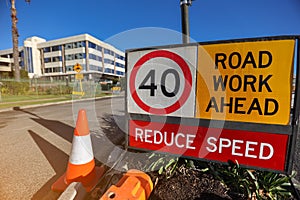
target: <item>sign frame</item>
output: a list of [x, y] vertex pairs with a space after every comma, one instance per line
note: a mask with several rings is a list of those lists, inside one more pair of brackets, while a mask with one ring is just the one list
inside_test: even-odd
[[[254, 166], [245, 165], [240, 163], [241, 166], [255, 169], [278, 172], [286, 174], [291, 174], [294, 160], [294, 153], [296, 146], [296, 141], [299, 128], [300, 104], [295, 103], [300, 100], [300, 36], [296, 35], [291, 36], [277, 36], [269, 37], [249, 38], [203, 42], [184, 44], [160, 46], [126, 50], [125, 57], [126, 60], [125, 69], [126, 76], [128, 76], [128, 53], [133, 52], [137, 52], [143, 50], [153, 50], [164, 49], [197, 45], [201, 45], [216, 44], [252, 42], [261, 41], [284, 40], [294, 40], [295, 42], [294, 50], [295, 50], [293, 57], [296, 62], [293, 66], [291, 74], [295, 77], [296, 80], [294, 93], [293, 104], [291, 110], [291, 116], [288, 125], [276, 124], [270, 124], [246, 122], [219, 120], [213, 120], [197, 118], [186, 118], [170, 116], [162, 116], [133, 113], [128, 113], [128, 92], [126, 88], [125, 93], [125, 116], [127, 121], [126, 126], [127, 133], [126, 142], [127, 148], [147, 152], [152, 151], [142, 148], [138, 148], [129, 145], [129, 126], [130, 120], [139, 120], [151, 123], [152, 122], [160, 122], [162, 121], [166, 123], [177, 124], [181, 123], [183, 121], [188, 124], [198, 124], [198, 126], [221, 128], [235, 130], [256, 131], [260, 131], [272, 134], [281, 134], [289, 136], [286, 146], [284, 169], [282, 170], [277, 170]], [[215, 160], [207, 160], [200, 158], [186, 156], [182, 156], [197, 160], [202, 160], [224, 164], [228, 164], [228, 163]], [[177, 155], [173, 153], [169, 153], [167, 154]]]

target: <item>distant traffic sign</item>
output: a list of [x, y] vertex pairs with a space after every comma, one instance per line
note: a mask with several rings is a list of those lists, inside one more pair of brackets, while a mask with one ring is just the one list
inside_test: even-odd
[[78, 73], [82, 71], [82, 66], [81, 65], [77, 63], [77, 64], [74, 65], [73, 70]]
[[82, 80], [84, 77], [82, 73], [77, 73], [79, 74], [75, 74], [75, 79], [78, 80]]

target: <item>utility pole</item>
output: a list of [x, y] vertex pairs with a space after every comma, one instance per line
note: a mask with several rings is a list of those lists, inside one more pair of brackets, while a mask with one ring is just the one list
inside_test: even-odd
[[18, 21], [17, 17], [17, 13], [15, 5], [15, 0], [11, 0], [11, 11], [12, 29], [12, 33], [13, 49], [13, 53], [14, 71], [14, 75], [15, 81], [19, 82], [20, 81], [20, 77], [19, 60], [18, 41], [18, 35], [19, 37], [17, 26], [17, 21]]
[[[11, 10], [12, 31], [13, 52], [14, 73], [14, 75], [15, 81], [20, 82], [20, 71], [19, 58], [18, 41], [19, 34], [18, 33], [17, 24], [18, 20], [17, 16], [17, 12], [15, 4], [15, 0], [10, 0], [11, 6], [10, 10]], [[30, 0], [25, 0], [25, 2], [30, 3]]]
[[182, 42], [185, 44], [190, 42], [190, 38], [189, 21], [189, 12], [188, 7], [191, 6], [192, 2], [192, 0], [180, 0], [181, 14], [182, 33]]

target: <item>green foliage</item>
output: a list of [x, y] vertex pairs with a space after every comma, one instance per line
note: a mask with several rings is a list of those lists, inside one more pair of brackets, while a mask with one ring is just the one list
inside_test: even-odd
[[228, 164], [230, 165], [229, 166], [221, 167], [215, 167], [211, 164], [211, 171], [218, 179], [231, 188], [234, 192], [243, 194], [247, 195], [248, 198], [251, 198], [253, 193], [255, 190], [255, 185], [253, 177], [251, 171], [241, 167], [237, 162], [236, 164], [232, 162]]
[[178, 164], [178, 157], [174, 157], [167, 155], [166, 155], [154, 153], [149, 156], [149, 159], [153, 160], [153, 161], [150, 165], [147, 170], [151, 171], [155, 171], [158, 170], [158, 172], [160, 175], [164, 175], [166, 179], [167, 179], [173, 176], [174, 173]]
[[258, 173], [257, 174], [257, 180], [261, 190], [263, 190], [263, 192], [267, 198], [268, 199], [274, 200], [281, 199], [286, 199], [291, 196], [292, 196], [291, 192], [287, 189], [292, 186], [290, 184], [290, 179], [296, 175], [294, 171], [291, 177], [284, 176], [284, 175], [271, 172], [260, 172]]
[[[13, 72], [0, 72], [0, 78], [3, 79], [14, 79], [14, 75]], [[28, 74], [28, 72], [24, 69], [20, 69], [20, 76], [21, 80], [27, 80], [29, 79]]]
[[2, 94], [16, 95], [20, 95], [25, 94], [28, 92], [29, 88], [29, 82], [27, 81], [23, 82], [5, 81], [0, 81], [2, 82], [1, 91]]
[[5, 79], [12, 79], [13, 77], [13, 73], [11, 72], [0, 72], [0, 78]]
[[121, 77], [120, 80], [121, 89], [123, 92], [126, 88], [126, 81], [125, 77]]
[[115, 77], [117, 78], [113, 78], [112, 80], [114, 86], [115, 84], [116, 86], [117, 82], [119, 82], [119, 78]]
[[186, 168], [195, 168], [195, 166], [193, 160], [185, 159], [184, 159], [177, 157], [161, 154], [154, 153], [149, 156], [149, 159], [152, 159], [153, 161], [147, 169], [147, 170], [154, 171], [158, 170], [158, 172], [159, 174], [164, 176], [167, 179], [171, 178], [178, 169], [183, 166]]
[[29, 79], [28, 72], [26, 70], [22, 69], [20, 69], [20, 77], [23, 81], [24, 79], [27, 80]]
[[109, 83], [107, 84], [101, 84], [101, 90], [104, 91], [109, 91], [111, 89], [112, 85]]
[[[236, 163], [230, 162], [228, 166], [223, 166], [211, 164], [210, 167], [210, 171], [215, 177], [221, 181], [230, 188], [233, 192], [242, 194], [246, 195], [248, 199], [269, 200], [276, 200], [287, 199], [292, 196], [292, 194], [289, 189], [291, 189], [290, 181], [291, 177], [276, 173], [272, 172], [267, 172], [256, 170], [252, 170], [241, 167], [236, 160]], [[292, 177], [296, 175], [294, 173]]]
[[63, 85], [57, 85], [59, 86], [48, 87], [45, 91], [44, 93], [50, 95], [60, 95], [71, 94], [73, 89], [72, 87]]
[[229, 188], [231, 193], [236, 195], [244, 199], [245, 198], [249, 200], [284, 200], [293, 197], [292, 191], [292, 187], [290, 183], [291, 179], [295, 176], [295, 172], [290, 177], [279, 173], [248, 169], [240, 166], [238, 162], [231, 162], [227, 165], [197, 161], [190, 160], [163, 154], [152, 153], [149, 157], [150, 166], [144, 169], [148, 171], [158, 171], [158, 173], [168, 179], [174, 175], [177, 171], [181, 173], [181, 169], [192, 168], [202, 171], [204, 173], [211, 173], [215, 178], [219, 180]]

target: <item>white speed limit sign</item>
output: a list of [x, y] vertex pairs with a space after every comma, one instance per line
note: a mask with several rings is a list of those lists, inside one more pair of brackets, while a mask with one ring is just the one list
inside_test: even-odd
[[147, 50], [127, 52], [127, 78], [128, 112], [131, 113], [135, 113], [161, 115], [188, 117], [194, 117], [195, 103], [195, 86], [196, 72], [197, 46], [188, 46], [186, 47], [181, 47], [166, 49]]

